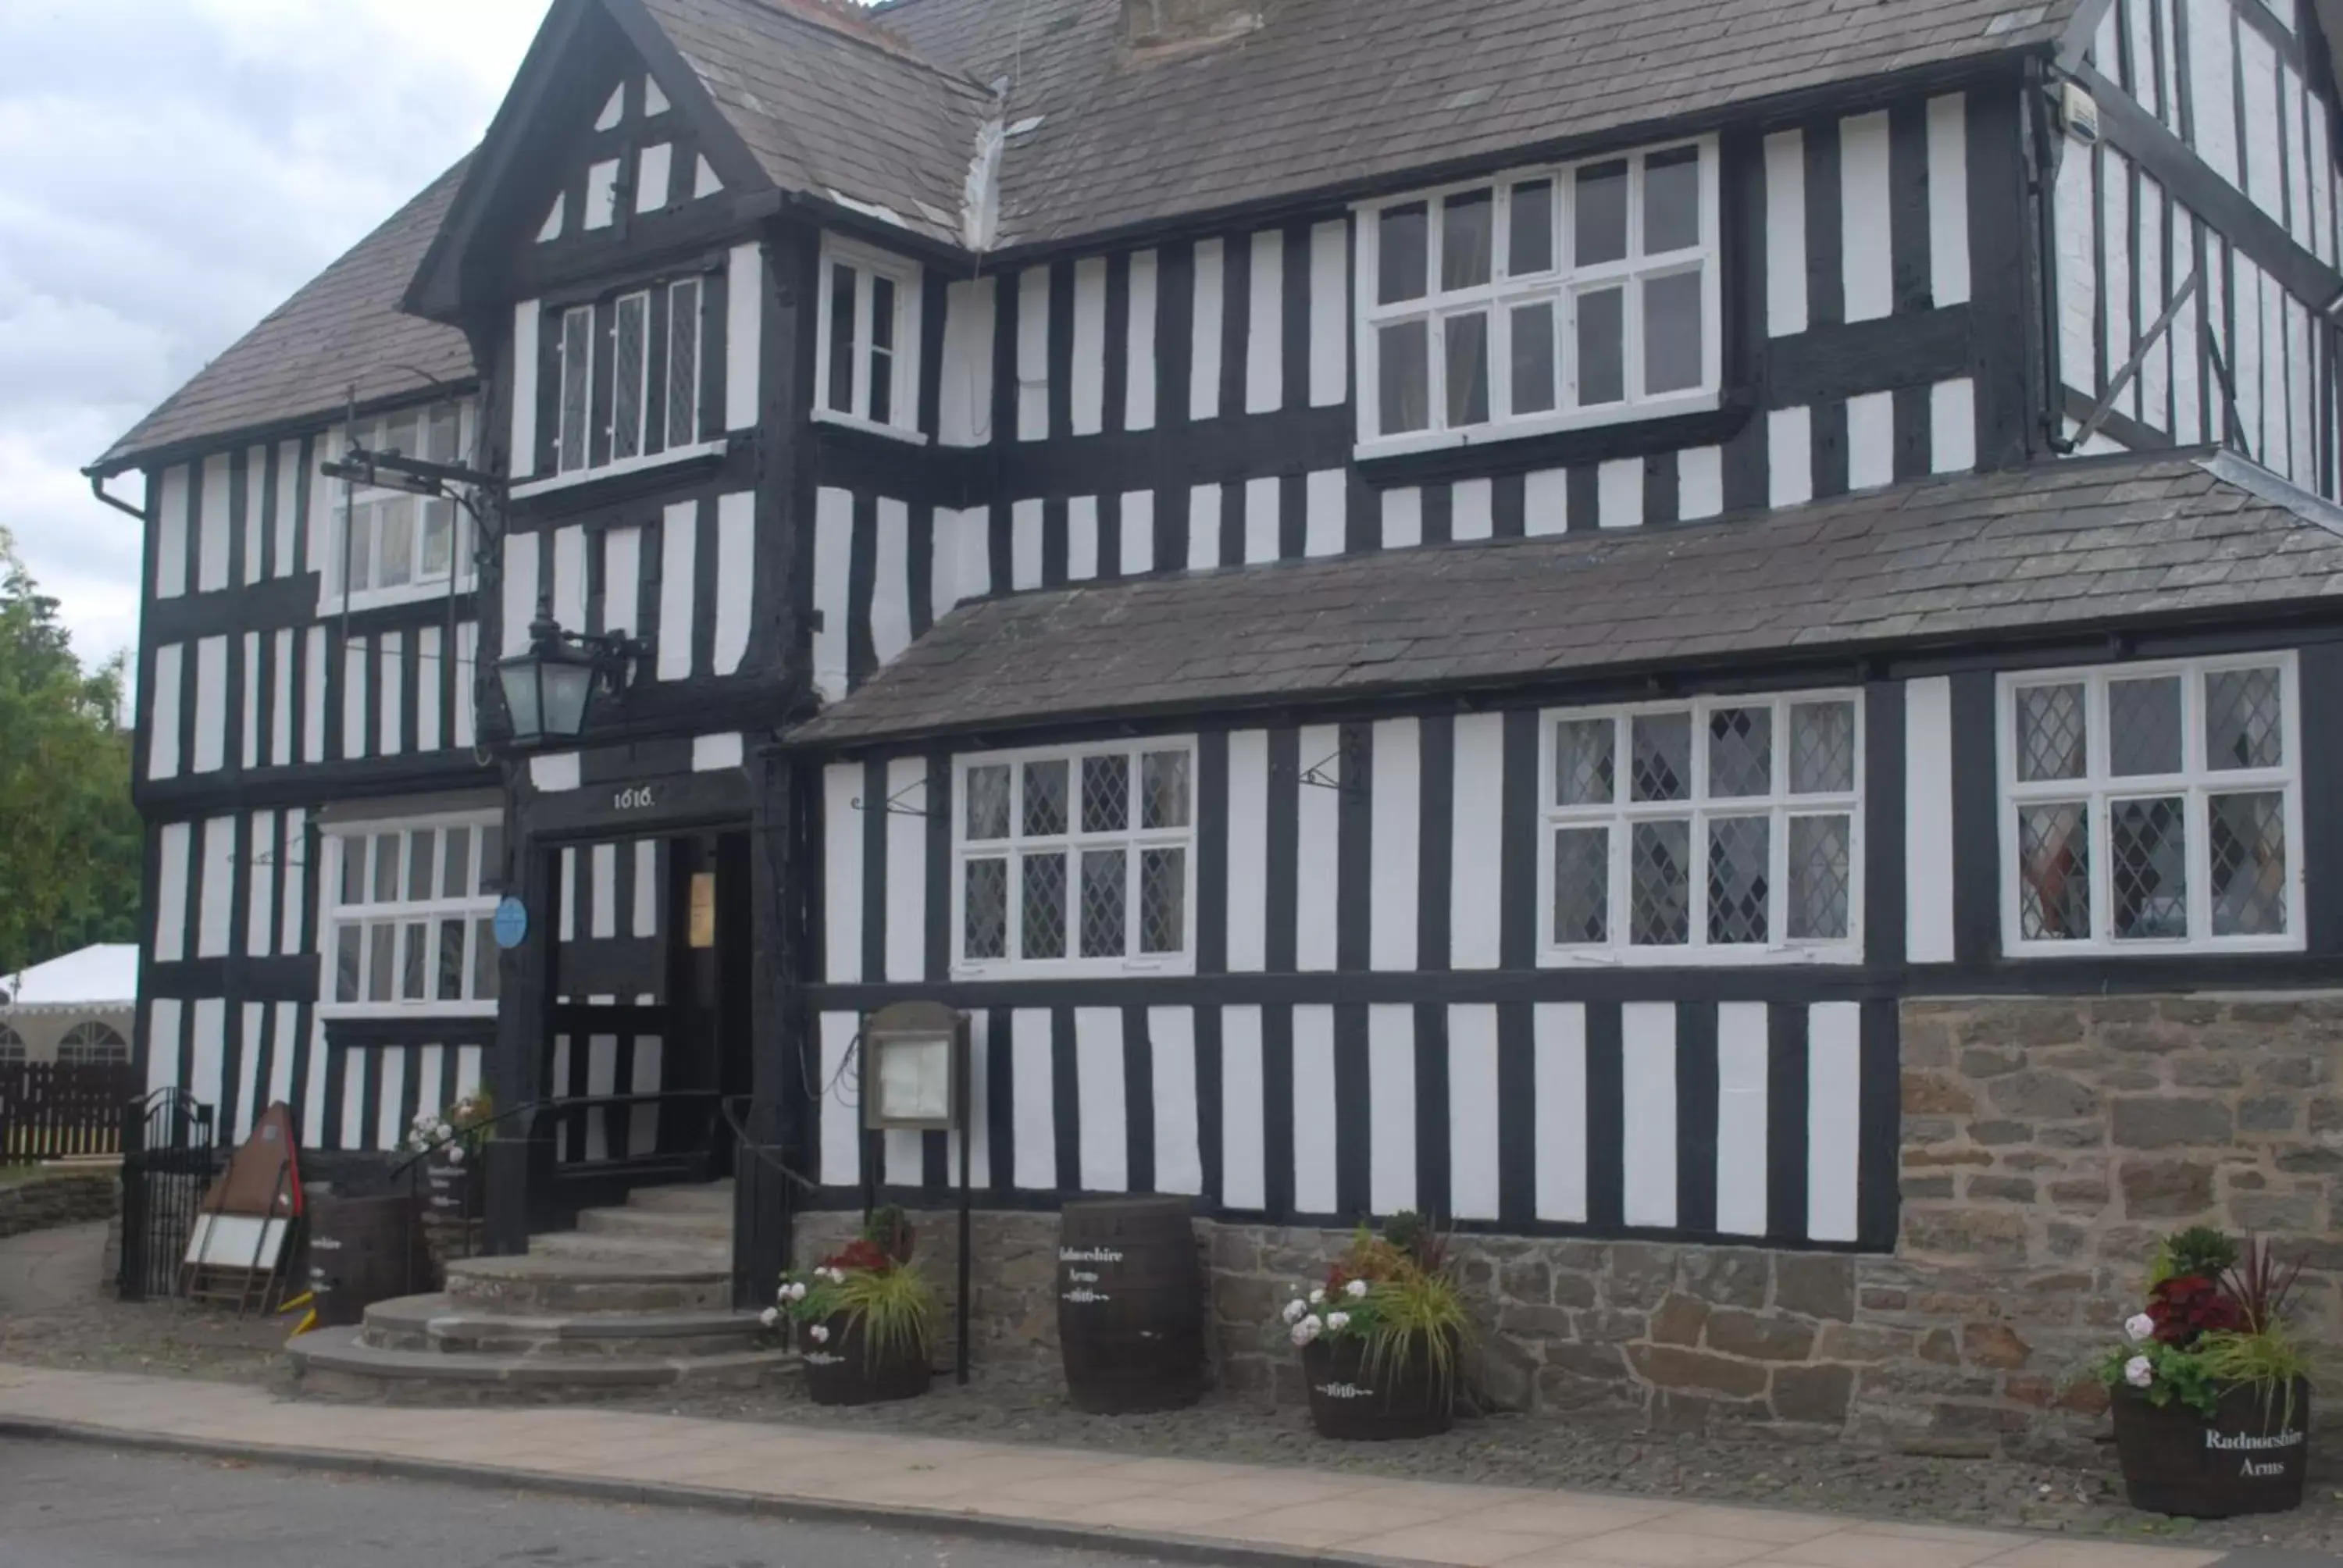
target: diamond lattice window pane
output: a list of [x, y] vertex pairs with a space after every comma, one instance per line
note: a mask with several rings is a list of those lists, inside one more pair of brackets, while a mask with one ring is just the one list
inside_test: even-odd
[[2085, 940], [2091, 936], [2087, 808], [2079, 802], [2024, 807], [2018, 813], [2018, 859], [2020, 935], [2027, 940]]
[[1714, 944], [1763, 943], [1767, 940], [1770, 884], [1770, 819], [1765, 816], [1714, 819], [1708, 825], [1709, 842], [1707, 917], [1708, 940]]
[[2178, 797], [2113, 801], [2108, 807], [2111, 899], [2111, 935], [2119, 940], [2181, 939], [2187, 935], [2187, 855], [2184, 803]]
[[2284, 763], [2282, 683], [2279, 671], [2272, 668], [2217, 671], [2206, 678], [2207, 765], [2217, 770], [2278, 767]]
[[2024, 781], [2082, 778], [2086, 772], [2085, 689], [2079, 684], [2024, 688], [2016, 693], [2017, 777]]
[[1639, 822], [1633, 827], [1630, 849], [1630, 941], [1635, 945], [1681, 945], [1689, 941], [1691, 931], [1691, 824], [1685, 820]]
[[1558, 829], [1554, 840], [1553, 940], [1559, 946], [1608, 941], [1610, 831], [1607, 828]]
[[1794, 704], [1790, 714], [1791, 792], [1801, 794], [1852, 792], [1855, 786], [1855, 710], [1852, 701]]
[[1084, 832], [1120, 832], [1129, 827], [1129, 758], [1123, 754], [1086, 757], [1081, 763], [1082, 785], [1081, 826]]
[[1691, 717], [1688, 713], [1638, 715], [1632, 719], [1631, 797], [1636, 802], [1687, 799], [1690, 791], [1692, 739]]
[[2278, 935], [2288, 930], [2287, 895], [2288, 873], [2283, 795], [2274, 792], [2211, 797], [2207, 804], [2213, 935], [2218, 936]]
[[1063, 834], [1068, 827], [1069, 762], [1062, 759], [1025, 763], [1023, 769], [1022, 833], [1029, 837]]
[[1124, 849], [1083, 851], [1081, 860], [1080, 955], [1086, 958], [1118, 958], [1126, 953], [1126, 875], [1128, 856]]
[[2109, 771], [2115, 776], [2130, 777], [2177, 773], [2182, 768], [2181, 682], [2177, 677], [2110, 681], [2107, 690]]
[[1150, 829], [1185, 827], [1190, 822], [1190, 755], [1184, 750], [1145, 753], [1141, 759], [1141, 827]]
[[1009, 836], [1011, 815], [1011, 770], [1007, 765], [998, 764], [971, 768], [966, 773], [966, 839], [974, 841], [1003, 839]]
[[1850, 933], [1850, 893], [1852, 882], [1851, 819], [1845, 816], [1793, 817], [1789, 823], [1789, 890], [1788, 936], [1795, 940], [1845, 940]]
[[1006, 859], [995, 858], [969, 860], [964, 867], [964, 954], [969, 960], [999, 959], [1006, 956], [1009, 882]]
[[1771, 708], [1730, 708], [1714, 709], [1709, 716], [1709, 792], [1712, 797], [1742, 797], [1768, 794], [1771, 790], [1773, 713]]
[[1028, 855], [1021, 861], [1022, 880], [1021, 936], [1021, 957], [1026, 960], [1054, 959], [1065, 957], [1067, 928], [1066, 889], [1067, 865], [1064, 854]]
[[1177, 953], [1185, 949], [1186, 850], [1182, 848], [1149, 849], [1141, 852], [1140, 902], [1141, 950], [1144, 953]]
[[638, 457], [641, 447], [643, 427], [648, 296], [635, 295], [618, 300], [615, 312], [615, 361], [611, 456], [614, 460]]
[[1608, 805], [1615, 799], [1616, 723], [1612, 719], [1561, 720], [1556, 725], [1554, 800], [1558, 806]]

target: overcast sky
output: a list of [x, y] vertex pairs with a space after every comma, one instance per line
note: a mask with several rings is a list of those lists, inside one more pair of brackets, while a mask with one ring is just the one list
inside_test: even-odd
[[[44, 589], [60, 599], [81, 656], [92, 661], [135, 644], [141, 543], [136, 521], [96, 502], [78, 470], [201, 367], [460, 156], [483, 133], [546, 8], [546, 0], [0, 0], [0, 517]], [[115, 481], [117, 493], [138, 498], [136, 476]]]

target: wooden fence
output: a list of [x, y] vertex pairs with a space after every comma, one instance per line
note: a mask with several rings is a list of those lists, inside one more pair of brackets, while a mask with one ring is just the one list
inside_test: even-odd
[[139, 1082], [129, 1064], [35, 1064], [0, 1065], [0, 1164], [16, 1164], [70, 1156], [118, 1154], [121, 1151], [122, 1121], [126, 1104], [136, 1096]]

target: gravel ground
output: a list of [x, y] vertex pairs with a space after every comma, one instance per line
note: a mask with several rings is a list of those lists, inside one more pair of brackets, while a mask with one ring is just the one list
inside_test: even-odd
[[[1625, 1418], [1497, 1416], [1464, 1421], [1443, 1438], [1391, 1446], [1329, 1443], [1314, 1437], [1301, 1410], [1274, 1411], [1237, 1396], [1213, 1395], [1190, 1411], [1104, 1418], [1071, 1410], [1053, 1378], [980, 1374], [967, 1390], [941, 1376], [928, 1397], [900, 1404], [843, 1410], [813, 1408], [793, 1379], [766, 1390], [628, 1400], [627, 1407], [707, 1418], [840, 1427], [1441, 1480], [1763, 1503], [1911, 1522], [2033, 1529], [2089, 1538], [2163, 1539], [2229, 1548], [2261, 1545], [2343, 1553], [2343, 1454], [2330, 1455], [2301, 1511], [2277, 1518], [2197, 1523], [2141, 1514], [2123, 1505], [2111, 1451], [2099, 1464], [1942, 1459], [1896, 1454], [1756, 1431], [1697, 1436], [1642, 1432]], [[61, 1259], [27, 1271], [24, 1250], [35, 1238], [0, 1242], [0, 1359], [58, 1367], [173, 1374], [244, 1382], [282, 1379], [282, 1322], [171, 1303], [120, 1304], [90, 1291], [61, 1302], [54, 1283], [27, 1302], [25, 1279], [55, 1281]]]

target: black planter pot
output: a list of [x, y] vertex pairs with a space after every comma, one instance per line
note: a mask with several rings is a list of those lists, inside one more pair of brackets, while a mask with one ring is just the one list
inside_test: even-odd
[[817, 1345], [802, 1326], [797, 1331], [799, 1357], [809, 1398], [816, 1404], [840, 1406], [900, 1401], [927, 1393], [930, 1382], [930, 1368], [918, 1352], [868, 1355], [860, 1321], [840, 1314], [828, 1319], [829, 1340]]
[[2222, 1398], [2211, 1421], [2177, 1402], [2159, 1408], [2128, 1386], [2115, 1391], [2111, 1407], [2119, 1461], [2129, 1503], [2140, 1511], [2204, 1519], [2291, 1510], [2301, 1503], [2308, 1448], [2309, 1388], [2298, 1379], [2288, 1392], [2274, 1391], [2268, 1398], [2251, 1387], [2236, 1387]]
[[1303, 1348], [1302, 1362], [1313, 1428], [1323, 1437], [1345, 1441], [1385, 1441], [1429, 1437], [1447, 1432], [1452, 1426], [1454, 1380], [1437, 1377], [1425, 1346], [1417, 1346], [1396, 1376], [1370, 1376], [1365, 1368], [1365, 1341], [1355, 1339], [1314, 1342]]

